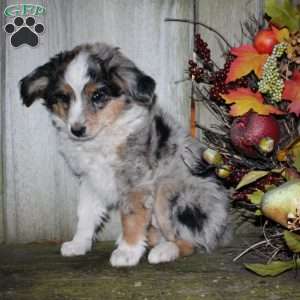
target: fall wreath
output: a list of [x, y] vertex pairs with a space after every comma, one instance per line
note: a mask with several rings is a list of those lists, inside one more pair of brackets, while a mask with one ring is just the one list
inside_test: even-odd
[[[195, 136], [195, 128], [199, 129], [204, 141], [208, 147], [203, 156], [208, 168], [212, 168], [223, 181], [225, 185], [232, 188], [232, 199], [234, 206], [246, 208], [263, 221], [263, 229], [264, 239], [245, 250], [235, 260], [252, 250], [261, 247], [268, 250], [269, 256], [267, 264], [244, 264], [247, 268], [263, 276], [274, 276], [288, 270], [295, 269], [300, 266], [299, 256], [300, 250], [300, 139], [298, 129], [298, 122], [300, 115], [300, 9], [287, 0], [283, 1], [267, 0], [265, 4], [265, 17], [261, 23], [252, 17], [242, 26], [242, 33], [249, 38], [250, 43], [232, 47], [220, 33], [205, 24], [188, 20], [169, 19], [165, 21], [178, 21], [201, 25], [219, 36], [223, 43], [224, 66], [219, 68], [212, 58], [210, 49], [199, 33], [195, 35], [193, 59], [189, 60], [188, 75], [193, 82], [194, 92], [192, 102], [191, 131]], [[209, 128], [200, 125], [195, 122], [195, 102], [200, 102], [208, 108], [218, 122]]]

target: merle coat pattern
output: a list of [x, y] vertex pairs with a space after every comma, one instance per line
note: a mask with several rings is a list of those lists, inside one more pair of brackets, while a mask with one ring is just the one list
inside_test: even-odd
[[137, 264], [148, 246], [152, 248], [148, 256], [149, 263], [157, 263], [171, 261], [182, 255], [190, 255], [196, 247], [202, 247], [210, 251], [221, 241], [226, 240], [228, 196], [225, 190], [217, 181], [214, 176], [205, 175], [205, 167], [200, 158], [204, 147], [195, 140], [168, 114], [161, 109], [155, 96], [155, 83], [153, 79], [138, 69], [134, 63], [123, 55], [118, 49], [102, 43], [83, 45], [59, 54], [21, 80], [20, 87], [23, 103], [28, 106], [41, 97], [52, 118], [59, 137], [60, 151], [73, 172], [80, 178], [80, 198], [78, 206], [78, 224], [73, 240], [62, 244], [61, 253], [65, 256], [82, 255], [91, 250], [93, 239], [98, 228], [102, 227], [113, 208], [121, 211], [122, 233], [112, 254], [110, 261], [113, 266], [132, 266]]

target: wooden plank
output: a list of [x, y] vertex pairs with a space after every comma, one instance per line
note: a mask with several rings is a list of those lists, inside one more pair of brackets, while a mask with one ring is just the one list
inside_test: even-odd
[[[5, 170], [7, 183], [5, 197], [6, 234], [8, 242], [21, 242], [44, 239], [53, 239], [64, 240], [70, 238], [75, 227], [77, 198], [77, 179], [73, 177], [61, 157], [57, 153], [57, 140], [47, 112], [38, 102], [28, 109], [21, 105], [17, 84], [20, 79], [39, 65], [47, 61], [49, 57], [62, 50], [69, 49], [78, 44], [88, 42], [103, 41], [117, 45], [147, 73], [154, 77], [158, 83], [157, 91], [161, 105], [170, 112], [184, 125], [188, 127], [188, 95], [191, 83], [177, 84], [173, 83], [183, 78], [187, 60], [191, 53], [191, 28], [188, 24], [164, 23], [164, 17], [192, 18], [191, 1], [157, 0], [158, 1], [138, 0], [121, 1], [117, 0], [91, 0], [87, 2], [76, 0], [58, 0], [48, 1], [30, 1], [45, 5], [47, 9], [46, 17], [39, 17], [38, 21], [45, 24], [46, 31], [41, 37], [41, 43], [36, 49], [25, 46], [15, 49], [8, 45], [6, 49], [6, 78], [9, 78], [5, 91], [6, 118], [5, 151], [6, 166]], [[107, 239], [115, 238], [120, 229], [116, 216], [103, 236]], [[14, 4], [14, 0], [9, 0], [7, 4]]]
[[[0, 243], [4, 242], [4, 196], [3, 198], [4, 192], [4, 177], [3, 158], [4, 160], [3, 153], [3, 132], [4, 134], [3, 125], [4, 125], [2, 112], [4, 111], [3, 101], [5, 92], [4, 88], [5, 84], [5, 77], [4, 79], [5, 71], [5, 63], [4, 65], [5, 57], [5, 34], [3, 30], [0, 30], [0, 62], [1, 60], [0, 69]], [[0, 4], [0, 27], [3, 28], [5, 20], [3, 13], [2, 13], [6, 5], [6, 1], [2, 1]]]
[[41, 244], [0, 246], [0, 298], [7, 300], [56, 299], [88, 300], [111, 299], [134, 300], [146, 299], [153, 300], [197, 300], [201, 299], [212, 300], [276, 300], [285, 299], [293, 300], [300, 299], [299, 278], [295, 270], [289, 271], [282, 275], [275, 277], [261, 277], [245, 270], [243, 262], [265, 263], [266, 259], [256, 251], [254, 255], [249, 254], [236, 263], [231, 260], [259, 239], [248, 238], [247, 240], [238, 240], [232, 246], [220, 249], [210, 254], [198, 253], [189, 257], [179, 259], [174, 262], [150, 266], [145, 257], [135, 268], [112, 268], [108, 262], [114, 244], [108, 242], [97, 243], [96, 248], [86, 256], [65, 259], [58, 255], [58, 246], [51, 244]]
[[[226, 1], [226, 6], [223, 0], [212, 1], [208, 0], [199, 0], [197, 3], [197, 20], [198, 20], [212, 27], [222, 34], [229, 42], [232, 46], [236, 46], [240, 44], [241, 36], [241, 29], [240, 25], [249, 18], [250, 14], [256, 16], [256, 18], [260, 18], [262, 14], [262, 0], [236, 0]], [[223, 59], [221, 56], [221, 51], [215, 34], [197, 25], [197, 32], [200, 32], [202, 37], [208, 44], [212, 52], [212, 56], [219, 66], [223, 66]], [[216, 121], [212, 116], [205, 108], [198, 104], [198, 122], [203, 125], [208, 126]]]

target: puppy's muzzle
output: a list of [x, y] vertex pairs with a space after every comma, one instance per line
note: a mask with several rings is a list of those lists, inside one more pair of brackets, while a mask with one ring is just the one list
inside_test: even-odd
[[78, 123], [75, 123], [71, 128], [71, 133], [75, 136], [81, 138], [79, 137], [84, 137], [86, 134], [86, 128], [85, 126]]

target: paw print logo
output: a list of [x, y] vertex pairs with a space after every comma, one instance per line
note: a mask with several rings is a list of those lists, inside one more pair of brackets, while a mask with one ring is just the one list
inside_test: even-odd
[[13, 23], [9, 23], [5, 25], [4, 29], [8, 34], [12, 34], [11, 37], [11, 45], [14, 47], [18, 47], [24, 44], [26, 44], [32, 47], [34, 47], [38, 45], [39, 41], [39, 35], [43, 33], [45, 28], [44, 29], [44, 25], [40, 23], [36, 24], [35, 18], [31, 17], [27, 17], [25, 21], [24, 18], [20, 17], [16, 17]]

